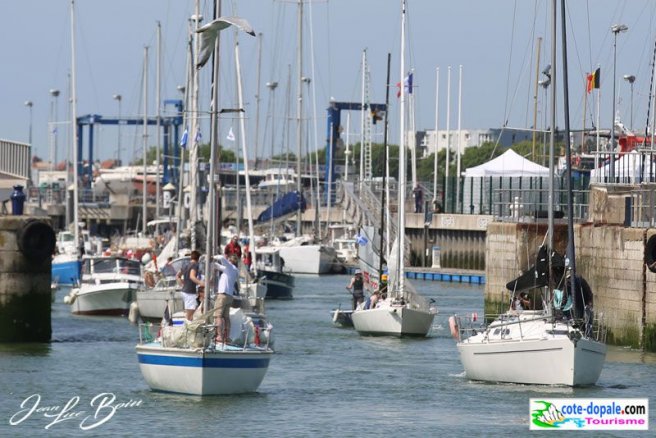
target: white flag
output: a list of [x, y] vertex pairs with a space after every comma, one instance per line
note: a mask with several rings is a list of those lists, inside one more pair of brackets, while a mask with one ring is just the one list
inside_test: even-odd
[[230, 127], [229, 132], [226, 138], [230, 141], [235, 141], [235, 136], [232, 127]]

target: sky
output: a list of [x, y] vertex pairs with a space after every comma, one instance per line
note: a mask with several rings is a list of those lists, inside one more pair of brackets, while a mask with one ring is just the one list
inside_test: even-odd
[[[543, 90], [538, 92], [537, 113], [533, 110], [538, 37], [542, 38], [538, 69], [550, 64], [550, 0], [408, 0], [407, 18], [406, 69], [414, 71], [414, 109], [416, 129], [435, 129], [437, 92], [438, 128], [445, 129], [448, 112], [450, 130], [458, 127], [458, 113], [462, 129], [482, 129], [502, 127], [530, 128], [535, 116], [539, 130], [543, 128], [548, 106]], [[143, 117], [143, 47], [149, 46], [148, 81], [148, 114], [156, 114], [157, 22], [162, 23], [161, 100], [181, 98], [177, 86], [186, 84], [188, 23], [195, 6], [195, 0], [75, 0], [77, 116], [89, 114], [117, 117], [120, 103], [112, 97], [119, 93], [122, 116]], [[47, 160], [54, 154], [59, 162], [70, 152], [70, 139], [66, 129], [70, 108], [71, 37], [70, 0], [5, 0], [0, 3], [0, 45], [3, 62], [0, 71], [0, 138], [28, 143], [31, 124], [34, 153]], [[303, 88], [308, 148], [324, 147], [328, 100], [360, 102], [362, 90], [362, 53], [366, 49], [369, 68], [369, 93], [373, 103], [384, 103], [387, 54], [391, 52], [390, 143], [398, 143], [398, 105], [395, 83], [400, 82], [400, 0], [317, 0], [304, 3], [303, 76], [311, 79]], [[609, 128], [612, 116], [613, 43], [616, 39], [616, 105], [618, 115], [628, 127], [633, 113], [633, 128], [641, 133], [645, 128], [656, 31], [656, 2], [649, 0], [571, 0], [567, 2], [571, 127], [577, 129], [596, 120], [597, 90], [585, 96], [585, 74], [599, 67], [601, 71], [599, 126]], [[223, 0], [222, 14], [245, 17], [261, 37], [257, 39], [243, 33], [238, 36], [242, 73], [249, 154], [264, 156], [290, 149], [294, 152], [297, 87], [297, 0]], [[142, 155], [142, 128], [121, 128], [106, 125], [97, 130], [94, 155], [103, 159], [116, 157], [119, 142], [123, 159]], [[221, 108], [237, 108], [233, 31], [225, 31], [222, 38], [219, 87]], [[205, 116], [209, 107], [210, 65], [201, 71], [200, 111]], [[229, 130], [240, 131], [234, 114], [220, 119], [220, 138], [225, 147], [235, 147], [226, 137]], [[349, 133], [352, 142], [359, 140], [360, 113], [352, 112]], [[212, 1], [199, 1], [205, 24], [211, 15]], [[610, 29], [613, 24], [626, 24], [629, 29], [615, 38]], [[450, 111], [447, 111], [447, 69], [451, 66]], [[463, 71], [461, 108], [458, 104], [459, 65]], [[206, 116], [200, 124], [205, 140], [210, 135]], [[374, 141], [382, 142], [381, 123], [374, 130]], [[634, 75], [633, 93], [623, 75]], [[280, 83], [274, 93], [264, 84], [274, 81]], [[149, 144], [155, 144], [155, 131], [149, 130]], [[53, 88], [61, 91], [57, 99], [49, 93]], [[436, 93], [436, 75], [438, 67], [440, 82]], [[558, 48], [558, 76], [562, 56]]]

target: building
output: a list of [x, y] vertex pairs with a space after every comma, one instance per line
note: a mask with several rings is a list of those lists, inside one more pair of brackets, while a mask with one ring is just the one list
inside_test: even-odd
[[438, 151], [445, 150], [450, 143], [450, 151], [456, 151], [460, 142], [462, 150], [471, 147], [476, 147], [487, 142], [499, 142], [499, 146], [504, 147], [509, 147], [515, 143], [528, 140], [532, 140], [533, 135], [531, 131], [526, 130], [491, 128], [493, 129], [464, 129], [460, 131], [460, 136], [457, 130], [450, 130], [448, 133], [449, 140], [447, 141], [447, 130], [438, 130], [436, 135], [436, 130], [417, 131], [416, 138], [419, 157], [425, 157], [434, 153], [436, 146]]

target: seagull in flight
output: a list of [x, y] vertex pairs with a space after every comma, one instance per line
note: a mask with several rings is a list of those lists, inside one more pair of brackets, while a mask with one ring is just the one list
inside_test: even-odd
[[246, 19], [238, 17], [221, 17], [199, 28], [196, 32], [200, 34], [201, 39], [200, 44], [200, 53], [198, 62], [196, 67], [200, 68], [204, 66], [213, 52], [219, 32], [231, 26], [234, 26], [243, 31], [253, 36], [256, 35], [253, 29]]

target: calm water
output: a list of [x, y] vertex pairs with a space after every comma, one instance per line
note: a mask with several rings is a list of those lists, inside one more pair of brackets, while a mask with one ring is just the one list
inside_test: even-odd
[[[364, 338], [352, 330], [333, 327], [329, 311], [339, 303], [348, 308], [350, 296], [344, 288], [348, 281], [346, 276], [298, 277], [293, 301], [268, 302], [268, 313], [274, 325], [277, 352], [258, 393], [244, 396], [196, 397], [151, 392], [140, 375], [134, 348], [138, 336], [137, 329], [124, 318], [73, 317], [62, 301], [65, 292], [60, 292], [53, 307], [53, 343], [41, 345], [0, 345], [0, 436], [144, 435], [184, 436], [208, 433], [213, 436], [507, 436], [512, 433], [527, 434], [529, 397], [647, 397], [656, 392], [656, 355], [612, 347], [598, 385], [592, 388], [573, 389], [503, 384], [472, 383], [464, 378], [454, 342], [449, 333], [447, 319], [454, 312], [483, 312], [482, 287], [435, 282], [413, 282], [421, 293], [438, 301], [439, 311], [431, 337], [427, 339]], [[20, 419], [21, 403], [34, 394], [40, 394], [39, 408], [71, 405], [69, 412], [78, 416], [45, 427], [54, 420], [37, 411], [12, 427], [9, 418]], [[114, 406], [121, 402], [128, 405], [111, 413], [109, 406], [97, 413], [90, 405], [93, 398], [104, 393], [115, 394]], [[90, 416], [85, 425], [107, 420], [88, 432], [81, 430], [82, 418]], [[652, 406], [650, 424], [656, 420]], [[35, 395], [27, 404], [34, 405]]]

